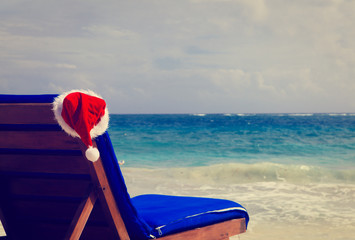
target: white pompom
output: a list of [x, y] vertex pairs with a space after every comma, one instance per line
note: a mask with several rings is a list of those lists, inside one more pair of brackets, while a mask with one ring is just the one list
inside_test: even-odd
[[94, 148], [90, 146], [86, 151], [85, 154], [87, 159], [93, 162], [97, 161], [99, 159], [100, 155], [100, 154], [97, 148]]

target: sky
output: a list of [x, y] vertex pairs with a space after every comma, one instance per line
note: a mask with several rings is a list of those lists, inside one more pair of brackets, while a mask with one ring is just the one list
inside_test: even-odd
[[151, 0], [60, 0], [12, 0], [0, 2], [0, 94], [36, 94], [59, 93], [74, 89], [90, 89], [102, 96], [107, 102], [110, 113], [289, 113], [330, 112], [355, 112], [355, 0]]

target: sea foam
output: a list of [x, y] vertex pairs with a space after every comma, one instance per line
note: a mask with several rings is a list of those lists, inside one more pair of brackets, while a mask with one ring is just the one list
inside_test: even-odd
[[127, 168], [132, 172], [137, 172], [137, 174], [146, 174], [157, 177], [159, 176], [163, 178], [172, 178], [181, 181], [188, 181], [196, 183], [207, 183], [216, 185], [221, 184], [234, 184], [260, 182], [286, 182], [296, 184], [319, 183], [355, 183], [355, 169], [330, 169], [316, 166], [300, 165], [290, 165], [264, 162], [264, 163], [247, 164], [237, 163], [216, 164], [214, 165], [198, 167], [168, 168], [143, 169], [139, 168]]

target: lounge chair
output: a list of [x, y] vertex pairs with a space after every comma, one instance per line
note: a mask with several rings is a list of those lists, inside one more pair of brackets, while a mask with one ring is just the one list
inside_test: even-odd
[[247, 211], [239, 204], [228, 200], [160, 195], [143, 195], [132, 198], [129, 195], [107, 131], [92, 142], [99, 150], [101, 155], [98, 161], [90, 162], [82, 155], [86, 148], [81, 141], [66, 134], [54, 119], [51, 103], [56, 95], [0, 95], [0, 218], [7, 235], [4, 239], [103, 239], [140, 240], [157, 238], [163, 240], [201, 239], [206, 240], [227, 239], [231, 236], [245, 232], [249, 219]]

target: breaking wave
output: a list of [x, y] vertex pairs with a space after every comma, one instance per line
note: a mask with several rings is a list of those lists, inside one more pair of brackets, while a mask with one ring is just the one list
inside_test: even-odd
[[219, 164], [207, 166], [195, 167], [173, 168], [146, 169], [138, 168], [130, 168], [130, 171], [137, 171], [137, 174], [147, 174], [153, 177], [170, 178], [180, 181], [187, 181], [196, 183], [200, 182], [210, 184], [233, 184], [257, 182], [285, 182], [297, 184], [318, 183], [355, 183], [355, 169], [329, 169], [321, 167], [304, 165], [286, 165], [266, 162], [266, 163], [247, 164], [235, 163]]

